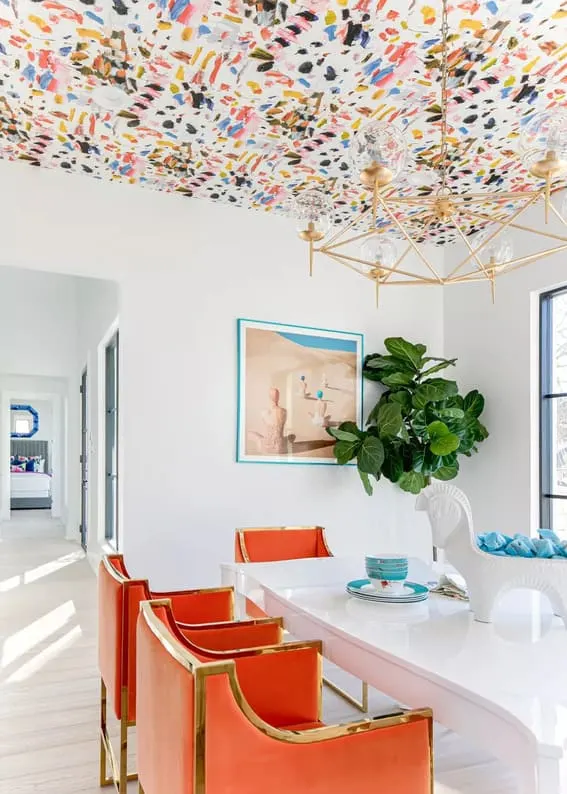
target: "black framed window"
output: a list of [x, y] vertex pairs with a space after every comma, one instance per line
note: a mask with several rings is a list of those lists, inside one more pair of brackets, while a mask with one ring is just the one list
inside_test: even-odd
[[540, 409], [540, 488], [541, 504], [540, 519], [542, 527], [551, 528], [559, 534], [567, 537], [567, 287], [542, 294], [540, 309], [540, 360], [541, 364], [540, 383], [541, 404]]
[[118, 372], [119, 350], [119, 337], [117, 331], [106, 347], [105, 352], [105, 471], [106, 475], [105, 504], [105, 538], [116, 548], [118, 548], [118, 412], [119, 407], [118, 398], [118, 389], [119, 381]]

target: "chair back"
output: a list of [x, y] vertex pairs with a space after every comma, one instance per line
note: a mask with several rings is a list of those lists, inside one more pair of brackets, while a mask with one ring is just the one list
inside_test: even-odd
[[235, 562], [268, 562], [307, 558], [328, 557], [332, 556], [326, 541], [324, 528], [319, 526], [309, 527], [273, 527], [245, 528], [236, 530], [235, 541]]
[[98, 649], [100, 674], [106, 686], [109, 700], [112, 703], [117, 720], [122, 718], [122, 690], [127, 687], [128, 695], [128, 722], [135, 722], [136, 691], [135, 687], [136, 667], [135, 631], [140, 602], [151, 597], [147, 581], [131, 579], [125, 567], [122, 555], [110, 555], [102, 558], [99, 568], [98, 593]]
[[[145, 617], [140, 614], [137, 631], [137, 742], [138, 776], [146, 794], [188, 794], [194, 792], [195, 752], [194, 710], [195, 706], [195, 677], [192, 665], [187, 662], [187, 652], [180, 653], [181, 644], [173, 635], [162, 630], [162, 640], [154, 633], [158, 621], [152, 621], [153, 631]], [[166, 608], [155, 601], [151, 605], [152, 615], [167, 624]]]

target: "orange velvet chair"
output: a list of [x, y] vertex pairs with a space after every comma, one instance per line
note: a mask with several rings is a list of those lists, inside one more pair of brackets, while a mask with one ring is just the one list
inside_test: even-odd
[[387, 791], [391, 794], [433, 794], [432, 711], [428, 709], [414, 710], [349, 724], [326, 726], [320, 721], [321, 663], [319, 643], [296, 643], [292, 649], [285, 645], [268, 653], [262, 650], [218, 662], [202, 656], [177, 627], [169, 602], [163, 600], [142, 603], [137, 632], [137, 731], [140, 793], [145, 794], [233, 794], [339, 794], [351, 789]]
[[261, 527], [237, 529], [235, 535], [235, 562], [265, 562], [333, 556], [326, 541], [324, 528], [319, 526], [298, 526], [296, 527]]
[[[235, 533], [235, 562], [270, 562], [299, 559], [329, 557], [333, 556], [326, 541], [325, 530], [322, 526], [292, 526], [288, 527], [258, 527], [237, 529]], [[368, 712], [368, 686], [366, 682], [362, 682], [361, 700], [359, 701], [328, 678], [324, 678], [325, 685], [349, 703], [364, 713]], [[251, 599], [246, 599], [246, 612], [253, 617], [266, 617], [265, 613]]]
[[[101, 677], [100, 731], [100, 786], [115, 784], [120, 794], [126, 794], [127, 781], [136, 779], [137, 775], [127, 773], [128, 728], [136, 725], [136, 622], [141, 602], [154, 597], [170, 599], [177, 620], [181, 622], [181, 629], [207, 647], [209, 641], [215, 647], [222, 643], [224, 648], [271, 645], [281, 642], [283, 632], [281, 619], [257, 620], [241, 622], [234, 622], [234, 593], [232, 588], [216, 588], [205, 590], [192, 590], [158, 594], [151, 591], [147, 580], [133, 579], [128, 574], [122, 555], [104, 556], [99, 567], [99, 666]], [[108, 699], [120, 726], [120, 757], [116, 760], [107, 730], [107, 715]], [[220, 633], [210, 635], [212, 628], [223, 628]], [[107, 776], [109, 763], [111, 775]]]

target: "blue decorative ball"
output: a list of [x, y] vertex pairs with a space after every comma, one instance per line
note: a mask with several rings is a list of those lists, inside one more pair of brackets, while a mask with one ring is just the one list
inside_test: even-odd
[[323, 392], [322, 390], [318, 390], [316, 394], [316, 395], [318, 399], [322, 399], [323, 397]]

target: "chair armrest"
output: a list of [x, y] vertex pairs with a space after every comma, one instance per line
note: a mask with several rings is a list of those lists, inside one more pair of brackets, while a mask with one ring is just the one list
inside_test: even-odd
[[221, 651], [232, 651], [239, 649], [257, 648], [263, 646], [274, 646], [280, 644], [283, 639], [283, 629], [279, 620], [257, 622], [252, 621], [243, 623], [234, 623], [221, 625], [194, 627], [179, 625], [179, 629], [188, 640], [203, 649]]
[[176, 621], [190, 624], [211, 623], [234, 620], [234, 590], [230, 587], [182, 591], [164, 592], [154, 592], [150, 594], [151, 599], [170, 599], [172, 608]]
[[322, 666], [321, 645], [319, 641], [309, 642], [287, 643], [278, 647], [260, 649], [255, 653], [243, 653], [234, 657], [237, 678], [245, 698], [255, 713], [270, 725], [277, 727], [317, 722], [321, 717], [322, 695]]
[[275, 729], [261, 721], [231, 684], [228, 675], [208, 676], [206, 683], [207, 722], [206, 739], [210, 754], [206, 770], [208, 785], [215, 790], [223, 790], [230, 786], [234, 794], [260, 794], [267, 790], [274, 794], [341, 794], [352, 789], [389, 791], [401, 794], [432, 794], [432, 716], [429, 708], [400, 715], [303, 731], [290, 731]]

